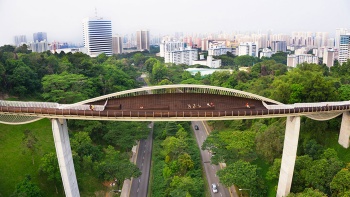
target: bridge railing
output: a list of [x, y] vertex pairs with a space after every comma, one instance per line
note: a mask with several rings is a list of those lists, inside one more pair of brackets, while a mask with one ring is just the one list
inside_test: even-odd
[[341, 102], [327, 102], [311, 103], [296, 103], [292, 105], [296, 108], [311, 107], [319, 107], [336, 106], [349, 105], [350, 103], [350, 101], [343, 101]]
[[264, 106], [265, 107], [270, 110], [277, 109], [291, 109], [295, 108], [291, 105], [267, 105], [263, 100], [262, 102]]
[[[66, 109], [83, 110], [91, 110], [91, 108], [90, 104], [84, 104], [80, 105], [72, 104], [62, 104], [57, 108], [62, 109]], [[93, 105], [93, 110], [96, 111], [103, 111], [108, 102], [108, 99], [107, 99], [104, 105]]]
[[0, 106], [17, 107], [29, 107], [52, 108], [56, 108], [60, 105], [58, 103], [48, 102], [31, 102], [13, 101], [8, 101], [0, 100]]

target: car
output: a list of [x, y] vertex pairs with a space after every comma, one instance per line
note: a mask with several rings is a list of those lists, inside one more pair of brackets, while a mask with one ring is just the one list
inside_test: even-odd
[[218, 191], [217, 185], [214, 183], [212, 185], [212, 189], [213, 193], [217, 193]]
[[199, 130], [199, 129], [198, 125], [196, 125], [194, 126], [195, 130]]

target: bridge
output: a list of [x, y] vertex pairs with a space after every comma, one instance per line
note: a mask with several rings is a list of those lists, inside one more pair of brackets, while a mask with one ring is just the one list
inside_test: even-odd
[[119, 121], [182, 121], [205, 120], [225, 120], [287, 117], [286, 129], [280, 174], [277, 192], [277, 196], [285, 196], [289, 194], [292, 181], [300, 128], [300, 116], [305, 116], [312, 119], [322, 121], [334, 118], [342, 114], [343, 116], [339, 138], [339, 142], [344, 148], [349, 148], [350, 124], [350, 101], [334, 102], [307, 103], [285, 104], [257, 95], [233, 89], [211, 86], [182, 84], [184, 85], [170, 85], [146, 87], [118, 92], [90, 99], [72, 104], [62, 104], [50, 102], [36, 102], [6, 101], [0, 100], [0, 123], [9, 124], [25, 124], [45, 118], [51, 119], [55, 145], [66, 196], [79, 196], [79, 192], [75, 174], [68, 134], [66, 119], [100, 120]]

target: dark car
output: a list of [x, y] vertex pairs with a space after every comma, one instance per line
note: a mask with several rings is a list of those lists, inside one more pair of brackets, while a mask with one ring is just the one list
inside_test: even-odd
[[196, 125], [194, 126], [195, 130], [199, 130], [199, 129], [198, 125]]

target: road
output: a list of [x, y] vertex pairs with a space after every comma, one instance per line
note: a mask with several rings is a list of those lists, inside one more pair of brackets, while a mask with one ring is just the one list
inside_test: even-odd
[[[211, 154], [206, 150], [202, 151], [201, 147], [205, 139], [207, 138], [208, 134], [204, 126], [202, 121], [192, 121], [192, 127], [194, 131], [197, 142], [199, 146], [201, 152], [201, 156], [207, 179], [209, 187], [211, 194], [212, 197], [230, 197], [230, 194], [227, 188], [224, 187], [219, 181], [218, 176], [217, 178], [216, 173], [220, 168], [220, 166], [216, 165], [212, 165], [210, 162]], [[218, 193], [213, 193], [212, 188], [212, 183], [216, 183], [218, 186]], [[198, 125], [199, 129], [200, 130], [195, 130], [193, 125]]]
[[142, 174], [140, 177], [136, 178], [133, 179], [130, 192], [130, 197], [146, 197], [147, 195], [149, 181], [150, 169], [151, 162], [152, 146], [153, 141], [152, 137], [153, 131], [153, 121], [149, 126], [151, 130], [151, 131], [147, 139], [140, 140], [137, 156], [137, 159], [136, 164], [140, 170], [141, 170]]

